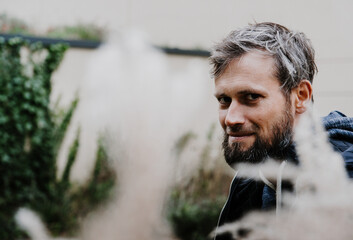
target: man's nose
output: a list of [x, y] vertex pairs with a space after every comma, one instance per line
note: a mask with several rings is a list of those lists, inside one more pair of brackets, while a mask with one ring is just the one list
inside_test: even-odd
[[244, 112], [242, 108], [238, 103], [233, 101], [229, 107], [227, 113], [225, 120], [225, 124], [226, 126], [230, 126], [241, 125], [245, 123], [245, 121]]

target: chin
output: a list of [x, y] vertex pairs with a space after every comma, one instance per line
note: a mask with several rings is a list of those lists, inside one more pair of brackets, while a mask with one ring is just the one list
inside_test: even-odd
[[[245, 152], [249, 150], [253, 147], [254, 143], [255, 142], [247, 143], [242, 142], [238, 143], [238, 150], [242, 152]], [[229, 146], [232, 147], [233, 143], [230, 143]]]

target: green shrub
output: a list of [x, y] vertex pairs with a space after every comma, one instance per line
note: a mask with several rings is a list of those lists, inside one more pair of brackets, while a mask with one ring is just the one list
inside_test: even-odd
[[15, 34], [37, 36], [42, 36], [52, 38], [76, 40], [103, 41], [105, 37], [106, 33], [105, 28], [101, 27], [94, 24], [81, 23], [73, 25], [67, 26], [59, 26], [53, 27], [48, 30], [44, 33], [38, 33], [31, 27], [22, 20], [8, 15], [3, 12], [0, 16], [0, 33], [11, 34]]
[[7, 16], [9, 15], [2, 13], [4, 14], [0, 14], [0, 32], [4, 33], [13, 34], [29, 34], [31, 31], [27, 24], [23, 21], [19, 19], [12, 17]]
[[203, 240], [210, 239], [209, 235], [211, 232], [217, 225], [219, 215], [222, 208], [226, 199], [224, 195], [223, 195], [215, 199], [205, 199], [200, 202], [196, 202], [191, 200], [174, 198], [174, 204], [170, 206], [169, 219], [172, 224], [173, 229], [175, 234], [181, 239], [186, 240]]
[[[221, 164], [220, 159], [212, 159], [210, 155], [211, 143], [213, 137], [214, 126], [211, 126], [210, 130], [207, 136], [208, 141], [200, 153], [200, 163], [198, 171], [187, 181], [174, 186], [168, 205], [167, 214], [170, 222], [177, 237], [183, 240], [203, 240], [210, 239], [209, 234], [214, 230], [217, 225], [220, 212], [226, 200], [228, 192], [228, 187], [232, 177], [229, 176]], [[191, 141], [197, 140], [197, 136], [192, 133], [187, 133], [178, 140], [176, 144], [175, 154], [179, 157]], [[215, 163], [212, 168], [208, 167], [209, 162]]]
[[[7, 41], [0, 37], [0, 131], [0, 185], [2, 190], [0, 194], [0, 224], [5, 230], [0, 232], [0, 239], [10, 239], [18, 232], [12, 219], [14, 213], [19, 206], [30, 206], [35, 202], [41, 203], [47, 201], [52, 195], [53, 183], [55, 183], [55, 158], [53, 154], [53, 131], [54, 127], [49, 108], [50, 80], [52, 72], [57, 68], [67, 47], [63, 45], [52, 45], [44, 48], [40, 43], [28, 44], [20, 38], [13, 38]], [[28, 61], [24, 64], [21, 59], [21, 53], [22, 49], [27, 49], [29, 53]], [[42, 54], [46, 54], [45, 58], [39, 59]]]
[[98, 41], [102, 41], [104, 38], [105, 33], [102, 28], [92, 24], [79, 24], [72, 26], [68, 26], [56, 27], [51, 29], [47, 32], [46, 36], [53, 38], [69, 39], [76, 40], [85, 40]]
[[70, 171], [75, 159], [76, 153], [79, 146], [78, 131], [76, 140], [71, 147], [67, 165], [62, 178], [58, 180], [56, 176], [56, 155], [77, 105], [78, 100], [73, 101], [72, 105], [58, 117], [57, 111], [50, 109], [49, 100], [51, 89], [51, 75], [58, 66], [68, 46], [61, 44], [54, 44], [46, 47], [39, 43], [30, 44], [21, 38], [14, 38], [7, 40], [0, 38], [0, 167], [0, 239], [15, 239], [25, 236], [14, 223], [13, 216], [19, 207], [27, 207], [36, 211], [42, 218], [52, 234], [57, 235], [73, 235], [77, 230], [80, 220], [90, 210], [108, 197], [114, 184], [115, 178], [114, 173], [108, 168], [107, 159], [104, 149], [101, 145], [97, 154], [96, 166], [92, 178], [85, 186], [78, 187], [72, 186], [69, 180]]

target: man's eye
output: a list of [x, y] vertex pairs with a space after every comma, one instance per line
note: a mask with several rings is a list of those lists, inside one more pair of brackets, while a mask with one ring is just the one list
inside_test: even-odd
[[231, 103], [231, 98], [227, 97], [219, 97], [218, 100], [221, 105], [226, 105], [230, 103]]
[[247, 94], [246, 96], [245, 94], [245, 99], [249, 101], [254, 101], [260, 98], [262, 96], [259, 94]]

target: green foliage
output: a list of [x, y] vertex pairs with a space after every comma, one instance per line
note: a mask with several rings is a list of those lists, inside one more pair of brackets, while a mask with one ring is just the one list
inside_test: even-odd
[[55, 187], [53, 190], [53, 196], [52, 201], [44, 205], [36, 203], [33, 205], [33, 209], [40, 214], [46, 225], [50, 231], [54, 236], [73, 236], [78, 234], [81, 221], [87, 214], [95, 209], [103, 203], [109, 200], [115, 183], [115, 174], [110, 167], [108, 163], [108, 159], [104, 148], [102, 144], [98, 148], [96, 162], [92, 176], [86, 184], [80, 187], [74, 186], [70, 183], [69, 178], [70, 173], [79, 145], [79, 131], [77, 137], [71, 147], [68, 158], [68, 162], [64, 171], [62, 178], [55, 183]]
[[221, 196], [213, 200], [207, 199], [200, 202], [194, 202], [190, 200], [181, 200], [176, 197], [174, 201], [173, 210], [169, 213], [169, 218], [172, 223], [173, 228], [176, 235], [180, 238], [184, 240], [201, 240], [212, 239], [209, 236], [210, 232], [216, 227], [218, 220], [219, 215], [225, 201], [225, 196]]
[[[0, 132], [0, 189], [0, 202], [1, 226], [5, 227], [6, 231], [1, 231], [1, 239], [10, 239], [16, 231], [12, 219], [13, 214], [19, 206], [28, 206], [35, 202], [46, 202], [51, 195], [56, 172], [53, 151], [53, 123], [49, 109], [50, 81], [51, 75], [60, 62], [67, 47], [63, 45], [54, 45], [44, 48], [40, 43], [28, 44], [20, 38], [13, 38], [7, 41], [0, 37]], [[28, 61], [23, 63], [22, 50], [28, 50]], [[41, 59], [42, 54], [47, 56]]]
[[76, 40], [82, 40], [101, 41], [104, 37], [104, 31], [99, 27], [95, 25], [91, 24], [77, 24], [79, 25], [71, 26], [66, 26], [53, 28], [48, 31], [47, 34], [48, 37], [57, 38], [62, 38]]
[[204, 171], [201, 166], [199, 173], [195, 176], [185, 185], [175, 187], [170, 200], [168, 208], [168, 218], [171, 223], [175, 233], [181, 240], [206, 240], [211, 232], [217, 225], [219, 214], [225, 202], [230, 179], [227, 175], [220, 173], [213, 174], [211, 171]]
[[108, 158], [103, 144], [101, 143], [97, 152], [97, 156], [95, 165], [93, 173], [90, 179], [86, 185], [78, 189], [71, 194], [72, 201], [72, 208], [73, 212], [72, 217], [77, 218], [77, 216], [82, 218], [88, 214], [88, 213], [109, 200], [112, 194], [112, 190], [115, 184], [116, 180], [116, 176], [114, 172], [109, 164]]
[[27, 34], [31, 31], [30, 30], [26, 23], [23, 21], [19, 19], [12, 17], [10, 17], [6, 14], [0, 14], [0, 32], [4, 33], [15, 34]]
[[74, 40], [82, 40], [99, 41], [103, 41], [106, 34], [105, 29], [94, 24], [90, 24], [82, 23], [74, 25], [68, 26], [54, 27], [50, 29], [45, 33], [39, 34], [31, 29], [23, 20], [13, 17], [7, 15], [3, 13], [4, 14], [0, 14], [0, 33], [11, 34], [31, 35], [38, 36], [43, 36], [51, 38], [67, 39]]
[[16, 239], [24, 236], [15, 225], [13, 216], [19, 207], [28, 207], [39, 213], [53, 235], [70, 235], [74, 234], [81, 218], [91, 209], [108, 197], [114, 184], [115, 176], [108, 168], [107, 159], [103, 147], [99, 148], [95, 170], [91, 180], [86, 186], [75, 188], [69, 181], [69, 176], [79, 145], [79, 131], [75, 141], [71, 147], [63, 177], [58, 181], [56, 177], [56, 156], [78, 102], [76, 99], [70, 107], [59, 116], [52, 111], [49, 106], [49, 98], [51, 90], [51, 75], [59, 65], [68, 46], [61, 44], [56, 44], [45, 47], [40, 43], [30, 44], [20, 38], [14, 38], [7, 40], [0, 37], [0, 167], [0, 239]]
[[195, 139], [196, 137], [196, 135], [195, 134], [191, 132], [187, 132], [187, 133], [181, 136], [177, 141], [175, 145], [175, 153], [177, 157], [180, 157], [180, 155], [185, 149], [191, 140]]
[[[223, 167], [218, 164], [213, 164], [213, 168], [207, 167], [207, 163], [212, 162], [218, 163], [220, 159], [212, 159], [210, 156], [211, 142], [213, 138], [214, 126], [212, 125], [207, 135], [207, 141], [208, 141], [200, 153], [201, 164], [198, 170], [189, 180], [174, 187], [168, 206], [168, 218], [172, 226], [177, 237], [183, 240], [203, 240], [210, 239], [209, 235], [217, 225], [219, 214], [225, 202], [231, 177], [225, 173]], [[183, 135], [176, 144], [176, 153], [179, 158], [190, 142], [197, 139], [196, 135], [190, 132]]]

